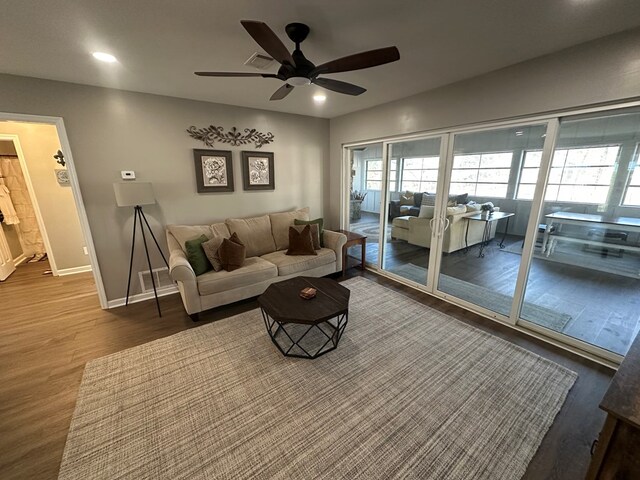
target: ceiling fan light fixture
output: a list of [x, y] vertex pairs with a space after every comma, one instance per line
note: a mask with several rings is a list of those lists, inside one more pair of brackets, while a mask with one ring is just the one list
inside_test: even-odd
[[293, 86], [300, 86], [309, 85], [311, 82], [309, 78], [305, 77], [298, 76], [294, 76], [287, 79], [287, 83]]

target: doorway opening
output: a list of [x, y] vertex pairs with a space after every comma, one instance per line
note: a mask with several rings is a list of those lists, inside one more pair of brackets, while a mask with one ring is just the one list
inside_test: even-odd
[[58, 118], [5, 114], [0, 114], [0, 209], [3, 213], [0, 223], [0, 281], [4, 284], [20, 281], [23, 275], [14, 275], [17, 269], [28, 269], [32, 277], [36, 273], [55, 277], [92, 272], [101, 307], [107, 307], [92, 240], [62, 119]]

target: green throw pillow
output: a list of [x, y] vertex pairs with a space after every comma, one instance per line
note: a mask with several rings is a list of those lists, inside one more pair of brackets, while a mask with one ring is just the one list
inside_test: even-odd
[[196, 276], [200, 275], [205, 273], [213, 268], [206, 256], [202, 244], [209, 240], [206, 235], [202, 234], [200, 237], [185, 242], [185, 246], [187, 258], [194, 271]]
[[294, 221], [294, 225], [306, 225], [317, 224], [318, 226], [319, 233], [320, 239], [320, 246], [324, 248], [323, 229], [323, 218], [318, 218], [313, 220], [307, 221], [296, 219]]

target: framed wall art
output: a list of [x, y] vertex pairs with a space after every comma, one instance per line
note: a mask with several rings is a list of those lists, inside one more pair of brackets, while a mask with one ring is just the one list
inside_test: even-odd
[[198, 193], [207, 193], [230, 192], [234, 191], [232, 156], [232, 151], [198, 149], [194, 149], [195, 168]]
[[243, 180], [244, 190], [275, 190], [274, 167], [274, 154], [271, 152], [261, 152], [241, 151], [242, 160]]

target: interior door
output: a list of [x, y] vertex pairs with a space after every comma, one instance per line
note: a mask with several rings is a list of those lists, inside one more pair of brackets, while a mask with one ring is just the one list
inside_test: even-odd
[[0, 225], [0, 281], [4, 281], [15, 271], [15, 267], [11, 253], [3, 230]]

